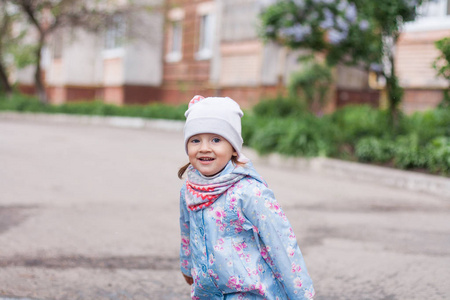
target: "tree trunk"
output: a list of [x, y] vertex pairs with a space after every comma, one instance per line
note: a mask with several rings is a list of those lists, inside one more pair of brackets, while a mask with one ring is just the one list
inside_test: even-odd
[[9, 96], [12, 94], [12, 88], [10, 83], [9, 82], [5, 67], [4, 66], [1, 61], [0, 64], [0, 82], [1, 88], [0, 90], [4, 90], [4, 91], [8, 97]]
[[43, 46], [44, 42], [44, 36], [41, 36], [36, 54], [37, 61], [36, 62], [36, 66], [34, 78], [35, 80], [35, 84], [36, 94], [39, 98], [39, 99], [43, 104], [47, 104], [48, 100], [47, 95], [43, 81], [42, 77], [41, 62], [41, 53]]
[[386, 88], [389, 106], [389, 110], [391, 119], [391, 124], [394, 131], [398, 128], [399, 118], [400, 112], [399, 108], [403, 95], [403, 88], [399, 85], [398, 78], [396, 75], [395, 60], [394, 54], [396, 42], [397, 42], [398, 36], [394, 36], [392, 44], [388, 48], [387, 54], [390, 64], [390, 73], [386, 78]]

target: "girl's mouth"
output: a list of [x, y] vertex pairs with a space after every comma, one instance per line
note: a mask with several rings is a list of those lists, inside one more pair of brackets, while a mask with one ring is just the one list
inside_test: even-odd
[[209, 162], [214, 160], [214, 158], [206, 157], [200, 157], [199, 160], [203, 162]]

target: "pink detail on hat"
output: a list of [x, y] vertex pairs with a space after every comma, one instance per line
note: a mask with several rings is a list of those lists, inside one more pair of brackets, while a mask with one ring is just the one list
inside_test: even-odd
[[205, 99], [205, 97], [198, 95], [196, 95], [196, 97], [195, 95], [189, 103], [189, 107], [188, 105], [189, 108], [196, 103], [204, 99]]

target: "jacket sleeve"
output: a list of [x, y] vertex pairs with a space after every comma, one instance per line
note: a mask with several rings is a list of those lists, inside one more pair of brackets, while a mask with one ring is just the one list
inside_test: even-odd
[[312, 281], [307, 271], [304, 260], [292, 228], [286, 216], [277, 202], [272, 191], [264, 185], [258, 182], [254, 182], [248, 185], [244, 193], [241, 207], [244, 218], [250, 222], [256, 237], [259, 241], [261, 254], [262, 256], [272, 269], [275, 276], [281, 283], [290, 299], [312, 299], [314, 292]]
[[186, 204], [185, 198], [185, 194], [186, 186], [184, 185], [180, 192], [180, 219], [179, 217], [181, 235], [180, 254], [180, 265], [182, 273], [188, 276], [192, 276], [191, 273], [192, 264], [191, 260], [190, 241], [190, 232], [189, 213]]

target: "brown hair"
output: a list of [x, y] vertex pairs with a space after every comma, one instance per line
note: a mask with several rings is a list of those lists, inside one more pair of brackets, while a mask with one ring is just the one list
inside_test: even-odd
[[[186, 171], [190, 164], [191, 163], [187, 163], [187, 164], [181, 167], [178, 172], [178, 178], [181, 179], [182, 179], [182, 177]], [[240, 165], [243, 163], [238, 162], [238, 160], [237, 156], [232, 156], [231, 161], [232, 161], [234, 165]]]

